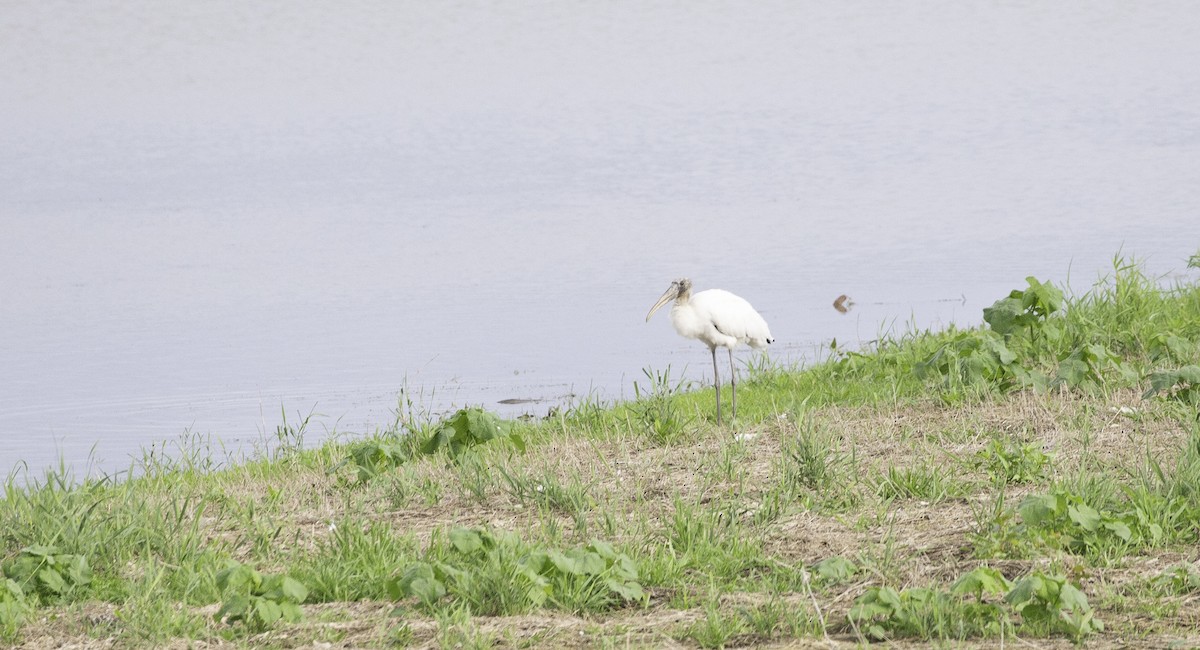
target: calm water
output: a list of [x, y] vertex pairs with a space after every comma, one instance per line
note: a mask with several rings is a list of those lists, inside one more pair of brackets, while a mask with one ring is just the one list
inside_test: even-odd
[[[763, 312], [777, 338], [773, 358], [801, 360], [832, 339], [857, 344], [887, 329], [977, 323], [981, 309], [1032, 274], [1085, 289], [1120, 250], [1179, 277], [1200, 240], [1200, 4], [1193, 2], [922, 2], [606, 3], [176, 2], [4, 2], [0, 14], [0, 472], [24, 461], [37, 470], [61, 457], [81, 469], [91, 453], [102, 470], [122, 469], [140, 449], [190, 430], [244, 446], [300, 414], [315, 413], [312, 434], [369, 432], [390, 422], [404, 385], [431, 411], [475, 402], [509, 415], [541, 413], [571, 395], [629, 396], [644, 367], [672, 368], [700, 380], [710, 371], [706, 349], [676, 336], [663, 314], [646, 325], [645, 312], [674, 276], [738, 292]], [[846, 316], [829, 306], [843, 292], [858, 303]], [[508, 397], [546, 401], [506, 407]]]

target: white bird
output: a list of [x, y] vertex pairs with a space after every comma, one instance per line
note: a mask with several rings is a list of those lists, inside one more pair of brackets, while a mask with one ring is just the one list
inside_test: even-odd
[[670, 286], [652, 307], [646, 317], [647, 322], [666, 302], [675, 301], [670, 313], [673, 326], [681, 336], [699, 340], [709, 346], [712, 355], [716, 396], [717, 424], [721, 424], [720, 383], [715, 350], [719, 346], [728, 349], [730, 362], [733, 418], [736, 418], [736, 372], [733, 361], [732, 351], [740, 342], [756, 349], [764, 348], [773, 341], [767, 324], [760, 314], [743, 298], [722, 289], [711, 289], [691, 294], [692, 282], [685, 278], [673, 281]]

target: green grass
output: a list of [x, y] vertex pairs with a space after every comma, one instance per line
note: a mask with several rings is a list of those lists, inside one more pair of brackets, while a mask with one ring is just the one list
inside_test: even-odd
[[[743, 371], [736, 424], [717, 427], [711, 389], [694, 389], [665, 371], [647, 370], [632, 402], [609, 404], [590, 396], [542, 421], [505, 423], [470, 410], [442, 422], [421, 411], [406, 392], [395, 422], [353, 441], [304, 448], [309, 417], [284, 417], [270, 443], [249, 460], [231, 460], [210, 439], [190, 434], [146, 452], [123, 480], [75, 479], [64, 467], [20, 483], [10, 475], [0, 504], [0, 643], [155, 646], [201, 642], [246, 647], [339, 643], [362, 646], [523, 647], [683, 645], [705, 647], [801, 642], [849, 645], [886, 640], [991, 646], [1028, 640], [1156, 646], [1196, 644], [1200, 572], [1192, 562], [1200, 531], [1200, 422], [1187, 368], [1200, 364], [1200, 285], [1168, 285], [1118, 258], [1110, 275], [1085, 294], [1060, 296], [1052, 286], [1033, 279], [989, 308], [989, 326], [888, 336], [860, 351], [832, 345], [827, 359], [801, 368], [780, 367], [758, 356]], [[238, 594], [263, 610], [217, 621], [218, 608], [239, 606]], [[258, 589], [229, 583], [231, 565], [264, 577]], [[284, 604], [304, 592], [299, 621]]]

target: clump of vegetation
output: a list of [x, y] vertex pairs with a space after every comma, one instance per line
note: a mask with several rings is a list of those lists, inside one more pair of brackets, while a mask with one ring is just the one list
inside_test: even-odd
[[1200, 571], [1195, 566], [1188, 564], [1183, 564], [1174, 566], [1154, 577], [1151, 582], [1158, 591], [1165, 595], [1188, 595], [1200, 592]]
[[594, 539], [585, 546], [564, 551], [525, 544], [514, 534], [478, 529], [457, 528], [449, 532], [448, 546], [434, 545], [425, 560], [410, 564], [388, 584], [389, 591], [395, 599], [412, 597], [425, 606], [432, 606], [448, 595], [470, 606], [473, 612], [488, 615], [524, 613], [545, 606], [576, 612], [604, 610], [624, 601], [642, 601], [646, 595], [639, 583], [636, 564], [627, 555], [618, 552], [608, 543]]
[[1176, 400], [1192, 406], [1200, 405], [1200, 365], [1188, 365], [1174, 370], [1153, 372], [1150, 376], [1150, 386], [1142, 396], [1148, 398], [1160, 394], [1167, 398]]
[[649, 438], [657, 444], [670, 444], [679, 440], [693, 424], [695, 419], [683, 410], [675, 396], [681, 393], [688, 384], [684, 379], [672, 381], [669, 367], [661, 372], [643, 369], [648, 384], [644, 387], [637, 382], [634, 383], [635, 400], [630, 406], [637, 420]]
[[956, 640], [1017, 634], [1030, 630], [1035, 634], [1063, 633], [1077, 641], [1103, 630], [1103, 624], [1096, 616], [1085, 595], [1064, 577], [1035, 572], [1013, 583], [992, 567], [980, 567], [963, 576], [948, 590], [933, 588], [910, 588], [899, 591], [890, 587], [871, 587], [855, 601], [848, 614], [848, 621], [851, 627], [870, 640], [912, 637], [928, 640]]
[[304, 585], [287, 575], [263, 575], [251, 567], [232, 560], [216, 577], [217, 585], [225, 594], [221, 607], [213, 617], [217, 622], [224, 621], [230, 624], [243, 623], [254, 631], [261, 631], [269, 628], [280, 620], [291, 623], [299, 622], [304, 617], [300, 605], [307, 598], [308, 590]]
[[1024, 626], [1042, 627], [1045, 631], [1065, 633], [1077, 641], [1088, 635], [1103, 631], [1104, 625], [1095, 615], [1085, 594], [1061, 575], [1046, 575], [1036, 572], [1018, 581], [1004, 599], [1008, 603], [1021, 615]]
[[5, 565], [3, 573], [24, 590], [36, 595], [43, 601], [64, 597], [87, 587], [92, 580], [92, 571], [85, 556], [77, 554], [64, 553], [54, 546], [33, 545], [20, 550], [16, 557]]
[[423, 454], [433, 454], [443, 449], [449, 452], [451, 458], [457, 458], [470, 449], [493, 440], [504, 440], [510, 443], [519, 451], [525, 451], [525, 443], [521, 436], [515, 433], [511, 422], [505, 421], [481, 408], [463, 408], [445, 420], [421, 448]]
[[479, 407], [462, 408], [432, 428], [432, 432], [424, 442], [418, 445], [414, 443], [414, 437], [419, 435], [420, 431], [410, 430], [401, 435], [386, 436], [352, 444], [346, 458], [330, 471], [335, 471], [349, 463], [355, 465], [359, 482], [366, 482], [385, 472], [411, 461], [417, 455], [431, 456], [445, 450], [454, 461], [461, 461], [464, 454], [477, 446], [498, 439], [509, 443], [518, 451], [525, 451], [524, 439], [515, 432], [511, 422], [505, 421]]
[[25, 594], [19, 584], [11, 579], [5, 579], [0, 585], [0, 638], [10, 642], [15, 640], [29, 610], [30, 606], [26, 599]]
[[998, 439], [993, 439], [984, 450], [977, 453], [974, 462], [975, 467], [985, 470], [994, 481], [1003, 484], [1028, 484], [1037, 482], [1046, 478], [1051, 465], [1052, 456], [1043, 451], [1040, 446], [1028, 443], [1018, 444], [1008, 444]]

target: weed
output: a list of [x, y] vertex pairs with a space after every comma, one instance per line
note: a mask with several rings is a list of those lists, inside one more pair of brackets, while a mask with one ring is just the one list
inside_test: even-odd
[[496, 533], [482, 529], [457, 528], [449, 532], [448, 546], [433, 545], [425, 560], [409, 564], [402, 573], [388, 582], [388, 590], [394, 599], [413, 598], [428, 608], [449, 595], [485, 616], [521, 613], [545, 606], [577, 612], [603, 610], [625, 601], [640, 601], [645, 598], [634, 561], [605, 542], [594, 540], [587, 545], [563, 551], [528, 545], [511, 533]]
[[[142, 575], [123, 603], [115, 609], [114, 616], [121, 625], [114, 625], [110, 632], [118, 637], [117, 647], [141, 644], [164, 646], [168, 640], [177, 638], [202, 639], [208, 632], [207, 617], [200, 615], [193, 609], [165, 597], [167, 587], [176, 571], [156, 561], [143, 567]], [[219, 594], [205, 599], [205, 604], [219, 598]], [[209, 575], [215, 583], [215, 571], [210, 571]]]
[[262, 631], [271, 627], [279, 620], [298, 622], [304, 617], [299, 605], [306, 599], [308, 592], [304, 585], [287, 575], [263, 575], [249, 566], [230, 560], [225, 568], [217, 576], [217, 586], [225, 592], [223, 603], [214, 617], [217, 622], [225, 621], [232, 625], [240, 621], [253, 631]]
[[587, 535], [588, 523], [587, 515], [594, 505], [594, 501], [590, 493], [591, 485], [584, 484], [577, 471], [573, 471], [568, 481], [564, 482], [553, 472], [545, 471], [535, 477], [509, 471], [501, 467], [497, 469], [505, 481], [508, 491], [520, 504], [549, 510], [573, 518], [576, 534], [582, 536]]
[[435, 640], [439, 647], [445, 650], [490, 650], [498, 645], [498, 639], [492, 634], [484, 632], [478, 628], [473, 621], [470, 607], [465, 604], [433, 611], [438, 628]]
[[1061, 359], [1055, 378], [1051, 385], [1061, 385], [1092, 392], [1096, 392], [1107, 387], [1109, 383], [1106, 378], [1109, 370], [1115, 371], [1120, 379], [1129, 384], [1137, 380], [1137, 373], [1117, 355], [1099, 343], [1083, 343], [1075, 347], [1065, 358]]
[[15, 641], [27, 615], [31, 611], [31, 607], [26, 598], [24, 592], [18, 583], [10, 579], [5, 579], [0, 585], [0, 639], [11, 642]]
[[958, 640], [999, 635], [1009, 624], [1005, 611], [997, 604], [969, 601], [955, 594], [932, 588], [910, 588], [899, 591], [891, 587], [871, 587], [853, 603], [847, 616], [849, 625], [859, 634], [871, 640], [884, 640], [902, 637], [913, 637], [923, 640]]
[[672, 382], [669, 367], [661, 372], [643, 369], [643, 374], [647, 377], [648, 389], [634, 382], [635, 400], [629, 407], [648, 437], [657, 445], [672, 444], [680, 440], [691, 426], [692, 418], [686, 416], [677, 404], [675, 396], [684, 390], [689, 383], [684, 379]]
[[1015, 334], [1027, 334], [1030, 341], [1035, 343], [1039, 334], [1044, 335], [1055, 333], [1058, 325], [1048, 317], [1061, 310], [1064, 303], [1064, 297], [1061, 290], [1048, 283], [1042, 283], [1032, 276], [1026, 278], [1028, 286], [1025, 290], [1013, 290], [1008, 297], [998, 300], [991, 306], [983, 310], [984, 321], [988, 323], [993, 331], [1009, 340]]
[[1090, 634], [1103, 630], [1103, 624], [1094, 614], [1085, 594], [1061, 575], [1047, 575], [1037, 572], [1018, 581], [1011, 591], [1005, 596], [1005, 600], [1022, 616], [1022, 626], [1041, 627], [1048, 631], [1058, 631], [1065, 632], [1077, 641]]
[[960, 577], [951, 587], [951, 593], [962, 596], [974, 596], [977, 602], [982, 603], [987, 595], [1002, 596], [1012, 589], [1012, 584], [996, 569], [985, 566], [981, 566]]
[[703, 648], [723, 648], [732, 640], [747, 633], [749, 629], [747, 622], [740, 616], [728, 615], [721, 610], [719, 601], [714, 598], [705, 603], [705, 614], [703, 618], [689, 625], [679, 634], [677, 638], [693, 641]]
[[396, 440], [385, 440], [381, 439], [357, 443], [351, 446], [347, 460], [331, 469], [331, 472], [336, 471], [347, 461], [353, 463], [357, 469], [357, 474], [359, 482], [365, 482], [384, 472], [407, 462], [411, 457], [408, 447]]
[[1044, 452], [1039, 445], [1030, 443], [1018, 444], [1006, 444], [998, 439], [993, 439], [986, 448], [976, 454], [974, 464], [976, 468], [984, 469], [992, 479], [994, 484], [1006, 485], [1035, 483], [1046, 478], [1050, 468], [1052, 456]]
[[1200, 592], [1200, 570], [1190, 564], [1178, 564], [1155, 576], [1150, 583], [1161, 593], [1167, 595], [1186, 595]]
[[299, 419], [299, 424], [293, 425], [288, 422], [286, 411], [281, 404], [281, 423], [277, 425], [273, 433], [273, 441], [264, 440], [258, 454], [276, 460], [280, 460], [298, 456], [305, 446], [305, 438], [308, 425], [314, 415], [313, 411]]
[[782, 445], [781, 475], [784, 485], [794, 489], [804, 489], [822, 492], [843, 478], [842, 471], [846, 463], [846, 456], [836, 449], [833, 436], [826, 430], [816, 424], [810, 415], [792, 416], [789, 421], [797, 422], [795, 436], [786, 436]]
[[497, 478], [486, 461], [477, 454], [466, 454], [461, 456], [455, 468], [459, 486], [464, 494], [480, 504], [486, 503], [489, 494], [497, 485]]
[[[893, 333], [890, 324], [856, 350], [833, 343], [827, 362], [787, 369], [758, 356], [746, 365], [745, 423], [761, 436], [754, 442], [721, 439], [699, 416], [712, 399], [661, 372], [639, 377], [636, 402], [606, 404], [591, 395], [543, 422], [503, 422], [474, 408], [438, 421], [405, 394], [391, 427], [363, 441], [303, 449], [304, 421], [286, 418], [258, 459], [222, 462], [211, 441], [188, 433], [177, 448], [153, 448], [124, 478], [75, 479], [63, 464], [42, 479], [4, 485], [0, 501], [0, 569], [24, 565], [18, 578], [0, 577], [0, 643], [15, 643], [23, 632], [78, 645], [79, 635], [134, 648], [225, 641], [234, 646], [305, 645], [329, 638], [344, 646], [387, 642], [387, 627], [372, 625], [373, 607], [347, 604], [396, 598], [405, 618], [390, 641], [449, 647], [573, 645], [562, 622], [587, 629], [582, 642], [602, 647], [671, 644], [664, 634], [706, 646], [811, 644], [833, 620], [835, 631], [911, 644], [1007, 643], [1009, 635], [1090, 640], [1113, 615], [1122, 624], [1113, 637], [1156, 646], [1192, 633], [1189, 606], [1200, 589], [1194, 565], [1179, 565], [1150, 580], [1126, 580], [1135, 566], [1169, 566], [1200, 539], [1200, 429], [1191, 367], [1200, 366], [1200, 285], [1168, 285], [1118, 258], [1112, 274], [1081, 296], [1059, 299], [1050, 285], [1035, 281], [991, 306], [982, 328]], [[947, 498], [975, 514], [969, 540], [978, 559], [1022, 558], [1003, 565], [1033, 571], [1011, 583], [998, 569], [981, 565], [947, 586], [920, 582], [961, 562], [956, 535], [937, 535]], [[263, 633], [274, 600], [284, 621], [283, 579], [301, 584], [326, 618], [356, 617], [353, 625], [302, 625]], [[521, 527], [519, 535], [498, 530], [437, 528], [448, 519]], [[695, 621], [675, 629], [654, 629], [670, 610], [692, 610]], [[1091, 609], [1078, 582], [1084, 575], [1106, 590]], [[1155, 389], [1134, 413], [1107, 414], [1147, 388]], [[888, 446], [901, 445], [910, 461], [865, 465], [858, 458], [889, 459]], [[225, 564], [231, 555], [246, 563], [239, 592]], [[250, 562], [276, 573], [251, 591]], [[75, 556], [86, 559], [91, 581], [72, 578]], [[202, 608], [216, 602], [229, 625], [215, 624]], [[67, 586], [60, 594], [40, 573], [50, 567]], [[500, 615], [528, 616], [530, 625], [477, 618]], [[555, 451], [521, 456], [517, 441]]]
[[1174, 370], [1153, 372], [1149, 378], [1150, 386], [1143, 395], [1144, 399], [1160, 394], [1169, 399], [1174, 399], [1189, 405], [1200, 405], [1200, 366], [1194, 365], [1187, 365]]
[[811, 569], [813, 574], [816, 578], [815, 582], [821, 585], [833, 585], [847, 582], [857, 574], [859, 569], [855, 563], [845, 558], [838, 556], [834, 556], [822, 560], [812, 565]]
[[946, 472], [927, 467], [899, 468], [890, 465], [884, 474], [876, 481], [876, 494], [883, 499], [910, 498], [919, 499], [929, 502], [938, 502], [964, 494], [964, 486], [950, 480]]
[[1097, 559], [1118, 557], [1128, 549], [1154, 543], [1162, 539], [1163, 533], [1162, 527], [1134, 508], [1118, 514], [1106, 509], [1099, 510], [1085, 502], [1082, 497], [1057, 486], [1050, 493], [1030, 496], [1023, 500], [1017, 509], [1025, 531], [1037, 536], [1042, 542], [1053, 548], [1062, 548], [1075, 553], [1087, 554]]
[[423, 454], [432, 454], [441, 449], [447, 449], [452, 458], [458, 458], [465, 451], [477, 445], [496, 439], [508, 441], [519, 451], [525, 451], [525, 444], [523, 438], [515, 433], [513, 423], [502, 420], [480, 408], [463, 408], [442, 422], [435, 430], [432, 436], [422, 445], [421, 450]]
[[73, 595], [87, 586], [92, 580], [92, 570], [85, 555], [61, 553], [57, 547], [36, 545], [22, 549], [14, 560], [4, 566], [4, 574], [44, 601]]
[[889, 587], [871, 587], [855, 601], [848, 614], [848, 622], [855, 631], [869, 639], [880, 640], [902, 637], [914, 637], [924, 640], [957, 640], [1001, 635], [1014, 625], [1009, 612], [1020, 615], [1019, 628], [1040, 634], [1059, 632], [1068, 634], [1077, 641], [1104, 628], [1094, 613], [1085, 595], [1064, 577], [1036, 572], [1012, 584], [998, 571], [989, 567], [980, 567], [958, 579], [949, 591], [924, 587], [899, 590]]
[[[1002, 337], [991, 331], [969, 330], [950, 333], [950, 339], [922, 361], [913, 366], [913, 371], [918, 378], [942, 377], [942, 391], [952, 395], [957, 394], [966, 388], [982, 386], [1007, 389], [1017, 385], [1018, 372], [1017, 357], [1008, 347]], [[1025, 378], [1022, 383], [1032, 383], [1031, 379]]]
[[354, 521], [344, 521], [335, 525], [331, 535], [317, 543], [315, 550], [293, 565], [292, 575], [309, 588], [311, 602], [355, 601], [365, 599], [381, 600], [388, 595], [384, 585], [396, 566], [412, 560], [418, 555], [417, 543], [411, 537], [399, 535], [389, 526], [378, 522], [367, 525]]

